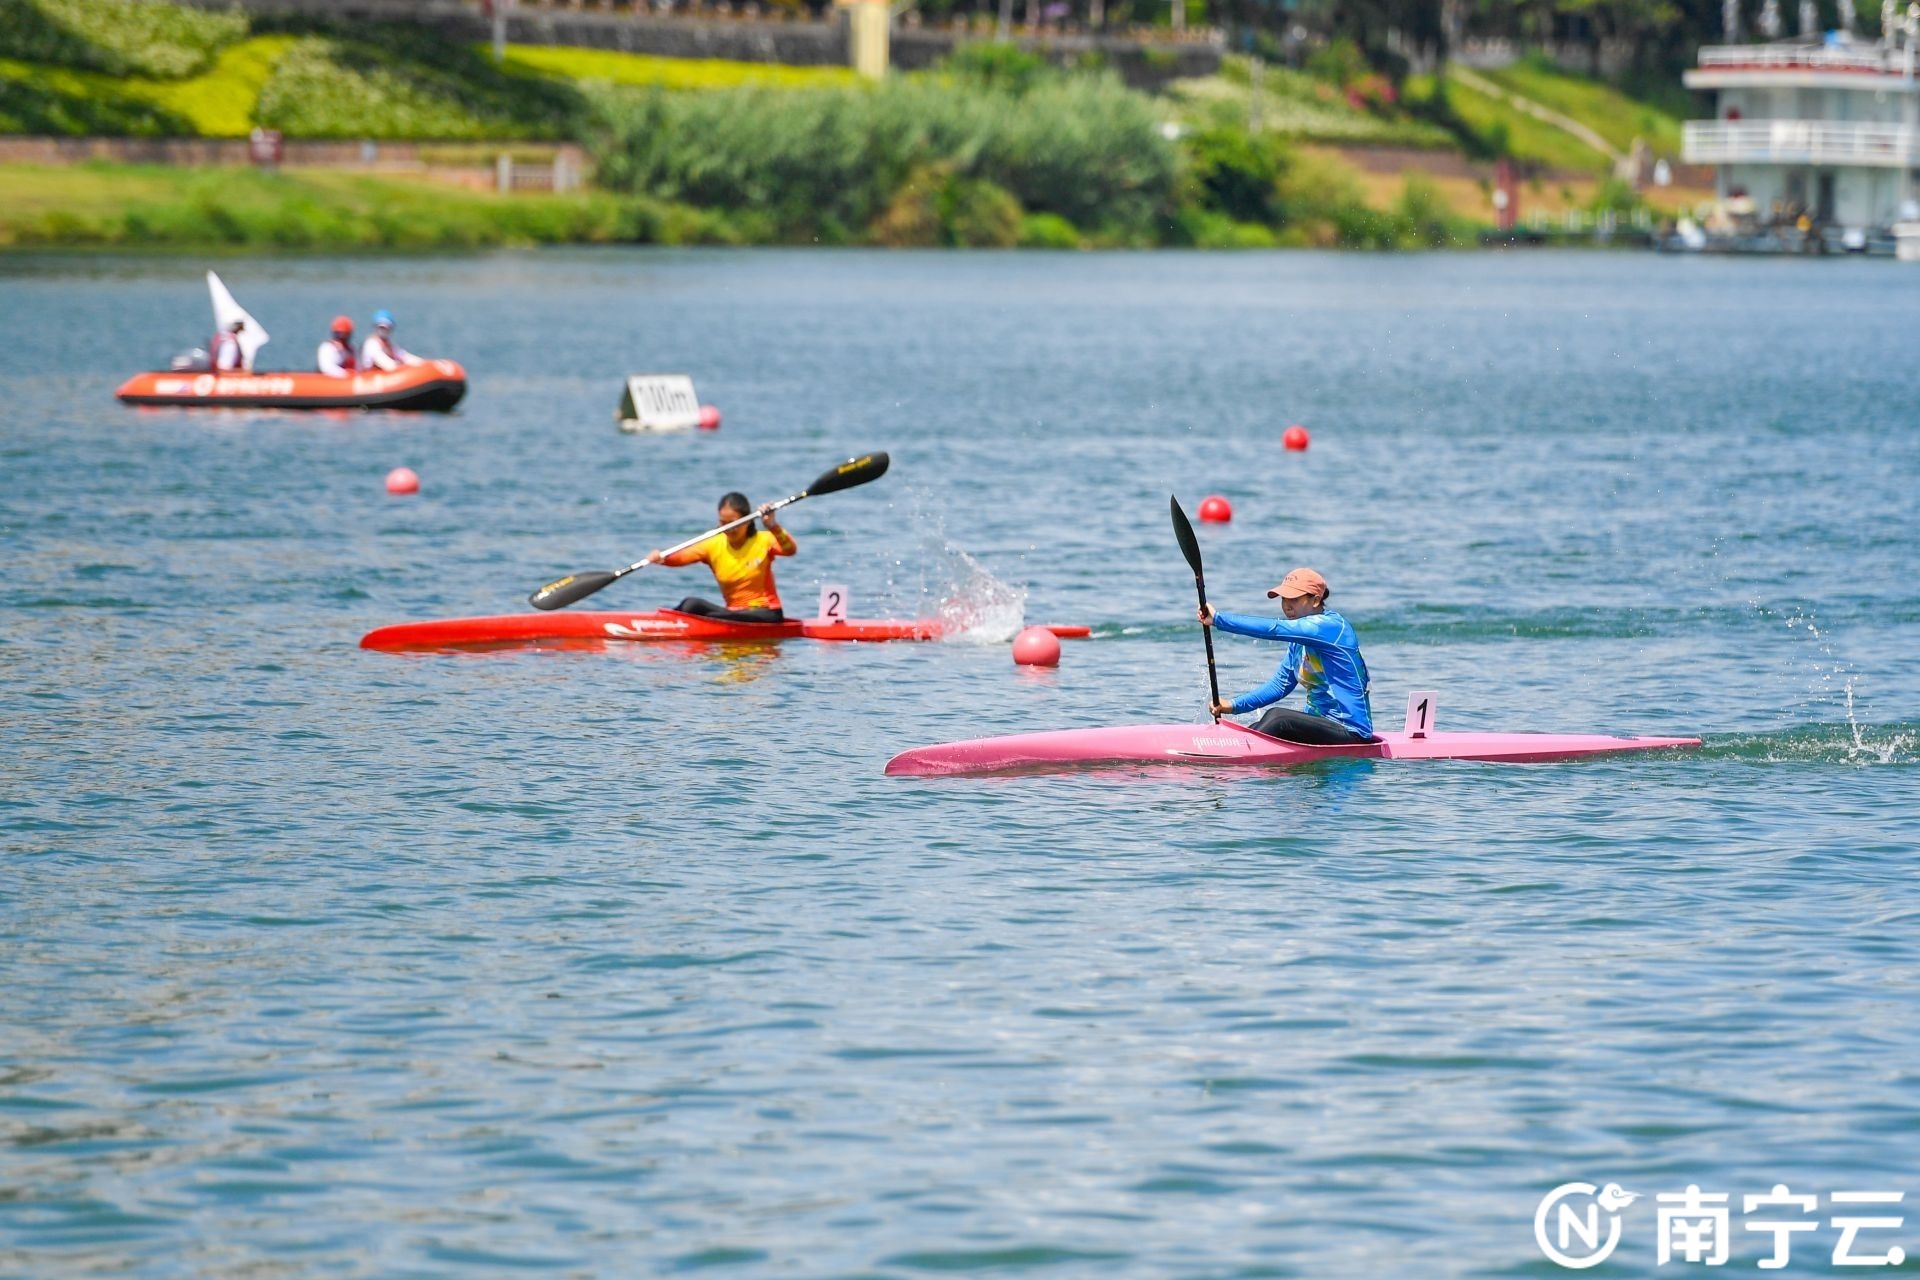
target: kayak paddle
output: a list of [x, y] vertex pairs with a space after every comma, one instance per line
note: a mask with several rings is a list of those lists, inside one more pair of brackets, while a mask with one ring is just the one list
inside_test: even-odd
[[[1170, 507], [1174, 529], [1182, 551], [1194, 574], [1200, 609], [1205, 609], [1207, 604], [1201, 553], [1192, 525], [1175, 497], [1170, 495]], [[1211, 626], [1202, 625], [1211, 694], [1210, 709], [1220, 701]], [[1217, 724], [1221, 717], [1215, 712], [1213, 718]]]
[[[777, 510], [811, 496], [819, 496], [855, 487], [880, 478], [889, 468], [889, 456], [884, 451], [851, 459], [822, 474], [807, 489], [769, 505]], [[643, 559], [614, 571], [590, 571], [570, 575], [546, 584], [529, 597], [530, 604], [539, 609], [552, 610], [566, 606], [595, 593], [622, 577], [645, 566], [650, 560]], [[757, 513], [750, 513], [666, 549], [665, 555], [675, 554], [754, 519]]]

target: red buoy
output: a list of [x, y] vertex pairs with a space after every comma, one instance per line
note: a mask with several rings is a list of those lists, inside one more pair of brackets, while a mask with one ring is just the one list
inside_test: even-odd
[[1310, 441], [1309, 433], [1303, 425], [1293, 424], [1287, 428], [1282, 437], [1284, 447], [1291, 451], [1304, 451], [1308, 448]]
[[1202, 500], [1198, 508], [1198, 516], [1201, 521], [1211, 523], [1226, 523], [1232, 520], [1232, 509], [1227, 499], [1219, 495], [1211, 495]]
[[717, 430], [721, 426], [722, 416], [720, 410], [714, 405], [702, 405], [699, 411], [698, 425], [701, 430]]
[[1061, 655], [1061, 646], [1059, 638], [1045, 626], [1030, 626], [1023, 629], [1015, 638], [1012, 648], [1013, 661], [1018, 665], [1052, 667], [1058, 665]]
[[385, 483], [387, 492], [394, 495], [406, 495], [418, 492], [420, 485], [419, 476], [408, 467], [398, 467], [388, 473]]

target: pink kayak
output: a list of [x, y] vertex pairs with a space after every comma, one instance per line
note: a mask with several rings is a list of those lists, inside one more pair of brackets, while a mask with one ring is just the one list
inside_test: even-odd
[[1538, 733], [1429, 732], [1422, 736], [1387, 732], [1375, 743], [1346, 746], [1309, 746], [1278, 741], [1228, 721], [1215, 725], [1197, 724], [1125, 726], [1031, 733], [926, 746], [903, 752], [888, 762], [884, 773], [895, 776], [929, 776], [1051, 770], [1097, 765], [1142, 764], [1286, 766], [1340, 758], [1452, 760], [1519, 763], [1569, 760], [1592, 756], [1700, 746], [1699, 738], [1641, 737]]

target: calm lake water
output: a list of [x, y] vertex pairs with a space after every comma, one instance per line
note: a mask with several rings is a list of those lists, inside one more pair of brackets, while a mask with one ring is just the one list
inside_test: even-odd
[[[1730, 1193], [1735, 1270], [1771, 1251], [1740, 1202], [1779, 1183], [1820, 1198], [1791, 1273], [1832, 1274], [1834, 1191], [1905, 1191], [1903, 1228], [1861, 1233], [1857, 1251], [1920, 1254], [1920, 575], [1916, 575], [1920, 273], [1894, 263], [1691, 261], [1622, 254], [1420, 256], [549, 252], [469, 258], [235, 259], [215, 265], [275, 338], [260, 364], [305, 367], [329, 316], [392, 307], [407, 346], [467, 364], [472, 393], [452, 416], [136, 412], [111, 398], [119, 380], [205, 338], [204, 262], [0, 258], [0, 1276], [225, 1277], [551, 1275], [1541, 1276], [1565, 1274], [1534, 1243], [1535, 1206], [1570, 1180], [1640, 1192], [1606, 1276], [1651, 1272], [1657, 1193]], [[1701, 753], [1542, 767], [1348, 762], [1287, 772], [1165, 771], [927, 782], [880, 775], [903, 747], [995, 732], [1201, 717], [1206, 685], [1190, 579], [1167, 526], [1166, 494], [1229, 497], [1234, 523], [1202, 529], [1214, 599], [1246, 611], [1295, 563], [1323, 570], [1366, 645], [1378, 721], [1397, 728], [1410, 690], [1439, 690], [1441, 727], [1701, 734]], [[859, 616], [916, 616], [957, 598], [984, 620], [964, 644], [391, 655], [355, 647], [380, 623], [521, 609], [527, 592], [567, 569], [612, 568], [706, 527], [723, 490], [782, 497], [842, 457], [890, 449], [886, 480], [789, 511], [802, 555], [780, 567], [790, 609], [845, 583]], [[625, 437], [611, 421], [623, 374], [685, 370], [727, 419], [718, 434]], [[1027, 620], [1091, 623], [1054, 673], [1015, 670], [1003, 638], [1020, 608]], [[650, 568], [596, 597], [607, 608], [659, 606], [711, 582]], [[1222, 637], [1223, 688], [1264, 680], [1278, 648]], [[389, 498], [381, 479], [399, 464], [421, 473], [418, 497]], [[1279, 446], [1290, 422], [1314, 433], [1304, 455]]]

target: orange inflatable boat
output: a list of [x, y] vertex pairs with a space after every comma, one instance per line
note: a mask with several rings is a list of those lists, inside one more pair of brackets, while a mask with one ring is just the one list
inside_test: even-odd
[[456, 361], [435, 359], [389, 372], [367, 371], [340, 378], [313, 372], [150, 372], [137, 374], [121, 385], [115, 394], [123, 403], [154, 406], [313, 409], [381, 409], [443, 412], [454, 408], [466, 393], [464, 368]]

